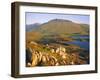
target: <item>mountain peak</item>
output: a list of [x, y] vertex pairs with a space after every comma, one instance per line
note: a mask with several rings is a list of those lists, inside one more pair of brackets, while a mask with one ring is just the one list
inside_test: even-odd
[[73, 22], [69, 20], [59, 19], [54, 19], [50, 21], [62, 22]]

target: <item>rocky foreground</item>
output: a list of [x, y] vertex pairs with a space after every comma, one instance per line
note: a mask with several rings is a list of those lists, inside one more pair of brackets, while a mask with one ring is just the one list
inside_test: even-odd
[[30, 43], [29, 41], [26, 45], [26, 67], [42, 66], [54, 66], [69, 65], [74, 65], [87, 64], [87, 61], [86, 60], [88, 59], [88, 55], [86, 58], [86, 56], [84, 57], [80, 56], [79, 53], [81, 49], [78, 47], [73, 45], [65, 46], [53, 44], [49, 44], [45, 45], [36, 43], [32, 41]]

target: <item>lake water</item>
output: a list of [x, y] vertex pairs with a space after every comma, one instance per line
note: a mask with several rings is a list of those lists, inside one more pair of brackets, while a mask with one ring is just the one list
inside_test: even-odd
[[[81, 47], [82, 48], [87, 49], [85, 50], [89, 50], [89, 41], [86, 41], [74, 40], [75, 41], [67, 42], [67, 44], [73, 44]], [[89, 39], [89, 36], [81, 35], [83, 36], [72, 36], [73, 39]]]
[[85, 48], [83, 49], [89, 50], [89, 42], [85, 41], [73, 41], [71, 42], [67, 42], [67, 44], [72, 44], [82, 47], [80, 48]]
[[82, 36], [78, 35], [76, 36], [71, 36], [71, 38], [78, 39], [80, 38], [85, 39], [89, 39], [89, 36], [87, 35], [80, 35]]

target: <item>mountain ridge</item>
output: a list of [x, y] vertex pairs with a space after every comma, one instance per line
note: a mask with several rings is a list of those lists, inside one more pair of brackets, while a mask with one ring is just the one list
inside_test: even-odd
[[[38, 23], [39, 25], [34, 26], [36, 27], [32, 26], [34, 27], [29, 29], [32, 29], [29, 31], [36, 31], [41, 33], [54, 34], [66, 34], [70, 33], [68, 34], [75, 33], [83, 33], [88, 34], [89, 29], [89, 25], [87, 24], [81, 24], [73, 22], [69, 20], [59, 19], [54, 19], [52, 20], [51, 20], [47, 22], [42, 24]], [[27, 25], [26, 27], [28, 27]]]

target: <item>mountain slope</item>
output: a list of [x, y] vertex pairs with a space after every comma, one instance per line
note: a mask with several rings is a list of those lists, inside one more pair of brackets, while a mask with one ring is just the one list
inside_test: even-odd
[[[56, 19], [52, 20], [48, 22], [41, 25], [40, 26], [42, 27], [40, 27], [36, 30], [42, 33], [53, 34], [66, 34], [79, 33], [87, 33], [86, 30], [85, 26], [86, 27], [87, 26], [80, 24], [78, 24], [68, 20], [59, 19]], [[87, 29], [88, 29], [88, 28], [87, 27]]]
[[35, 23], [35, 24], [26, 25], [26, 30], [27, 32], [30, 31], [35, 30], [41, 25], [39, 23]]

